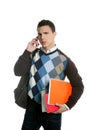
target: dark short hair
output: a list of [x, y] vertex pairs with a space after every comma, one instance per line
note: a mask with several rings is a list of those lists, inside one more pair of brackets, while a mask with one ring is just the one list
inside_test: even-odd
[[37, 30], [39, 27], [46, 26], [46, 25], [49, 26], [51, 28], [52, 32], [55, 32], [55, 26], [53, 22], [52, 21], [43, 19], [43, 20], [40, 21], [37, 26]]

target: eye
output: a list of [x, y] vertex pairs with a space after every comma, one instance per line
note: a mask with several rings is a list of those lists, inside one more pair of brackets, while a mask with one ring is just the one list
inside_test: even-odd
[[44, 34], [48, 34], [48, 32], [44, 32]]

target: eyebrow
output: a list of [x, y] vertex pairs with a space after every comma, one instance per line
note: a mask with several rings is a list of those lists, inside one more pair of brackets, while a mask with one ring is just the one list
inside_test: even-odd
[[[44, 34], [48, 34], [50, 32], [43, 32]], [[41, 33], [38, 33], [38, 35], [41, 35]]]

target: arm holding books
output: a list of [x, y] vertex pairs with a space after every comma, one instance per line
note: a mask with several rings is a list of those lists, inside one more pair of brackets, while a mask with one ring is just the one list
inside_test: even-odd
[[[65, 98], [64, 102], [62, 99], [64, 99], [63, 96], [65, 95], [63, 85], [64, 87], [66, 83], [62, 82], [63, 83], [65, 84], [57, 84], [57, 81], [54, 82], [54, 80], [51, 80], [50, 85], [52, 87], [49, 87], [51, 91], [49, 91], [49, 96], [50, 98], [48, 100], [48, 104], [53, 104], [60, 107], [59, 108], [59, 109], [52, 113], [56, 113], [55, 114], [64, 112], [72, 108], [77, 102], [81, 96], [83, 92], [84, 88], [83, 81], [82, 83], [82, 78], [80, 76], [76, 67], [74, 63], [69, 59], [68, 64], [66, 69], [65, 74], [68, 78], [70, 83], [70, 85], [72, 89], [71, 94], [69, 96], [68, 100], [65, 100], [68, 98]], [[61, 101], [60, 101], [58, 97], [61, 97], [62, 95]], [[60, 87], [57, 86], [61, 86], [62, 88], [60, 91]], [[57, 100], [59, 102], [56, 102]], [[61, 81], [63, 81], [62, 79]], [[56, 101], [55, 100], [56, 97]], [[66, 89], [65, 90], [66, 92]]]
[[72, 93], [69, 99], [66, 103], [66, 104], [71, 110], [72, 106], [73, 108], [74, 106], [78, 101], [82, 95], [82, 94], [84, 90], [84, 86], [81, 76], [80, 76], [76, 67], [74, 63], [69, 59], [68, 58], [68, 63], [65, 73], [70, 82], [72, 86]]
[[74, 63], [69, 59], [68, 58], [68, 63], [65, 73], [70, 82], [72, 86], [72, 93], [67, 102], [66, 103], [61, 105], [62, 104], [55, 104], [61, 108], [53, 113], [57, 113], [55, 114], [60, 113], [61, 113], [66, 111], [70, 109], [77, 103], [81, 96], [84, 90], [84, 87], [81, 76], [80, 76], [76, 67]]

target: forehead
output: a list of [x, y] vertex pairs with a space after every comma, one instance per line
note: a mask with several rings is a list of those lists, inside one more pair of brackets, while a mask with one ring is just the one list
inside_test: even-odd
[[51, 31], [52, 32], [51, 28], [47, 25], [46, 26], [42, 26], [37, 29], [38, 32], [41, 33], [46, 32], [50, 32]]

